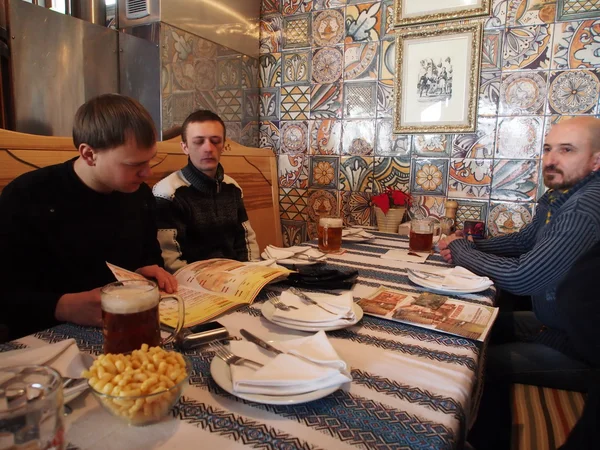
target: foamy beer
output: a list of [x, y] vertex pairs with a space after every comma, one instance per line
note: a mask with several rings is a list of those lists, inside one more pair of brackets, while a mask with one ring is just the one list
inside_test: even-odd
[[323, 217], [319, 219], [318, 230], [318, 246], [320, 251], [327, 253], [332, 253], [339, 252], [341, 249], [343, 223], [341, 218], [335, 217]]
[[[184, 307], [183, 300], [175, 295], [169, 295], [161, 298], [156, 284], [148, 280], [127, 280], [107, 284], [101, 291], [101, 304], [103, 321], [104, 353], [126, 353], [140, 348], [143, 343], [153, 346], [163, 345], [172, 341], [181, 329], [184, 323]], [[174, 298], [178, 303], [178, 326], [168, 338], [161, 341], [159, 310], [159, 302], [168, 298]]]

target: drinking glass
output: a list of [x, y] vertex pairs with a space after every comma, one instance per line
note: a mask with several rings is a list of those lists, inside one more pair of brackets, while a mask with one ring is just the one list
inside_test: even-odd
[[[163, 345], [172, 342], [183, 327], [185, 319], [184, 301], [177, 295], [166, 295], [161, 298], [157, 285], [151, 280], [125, 280], [108, 284], [101, 289], [101, 304], [103, 321], [104, 353], [126, 353], [140, 348], [143, 343], [153, 346]], [[169, 298], [175, 299], [178, 304], [178, 323], [170, 336], [161, 341], [159, 309], [159, 302]]]
[[61, 450], [65, 448], [65, 444], [63, 420], [63, 394], [61, 377], [59, 373], [50, 367], [34, 365], [8, 367], [0, 369], [0, 450], [15, 450], [19, 449], [38, 450]]
[[[436, 222], [429, 218], [424, 219], [413, 219], [411, 223], [409, 239], [409, 250], [416, 252], [431, 252], [434, 244], [433, 238], [436, 230]], [[438, 234], [435, 244], [439, 239], [440, 235]], [[439, 229], [439, 223], [438, 225], [438, 231]]]
[[318, 246], [319, 250], [325, 253], [339, 253], [341, 249], [343, 222], [341, 218], [337, 217], [320, 217], [317, 230], [318, 234]]

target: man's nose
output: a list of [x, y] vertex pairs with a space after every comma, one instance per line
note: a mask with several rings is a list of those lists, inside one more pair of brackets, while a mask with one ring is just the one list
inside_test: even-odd
[[150, 166], [151, 165], [148, 165], [141, 170], [138, 175], [142, 178], [147, 178], [151, 176], [152, 174], [152, 170]]

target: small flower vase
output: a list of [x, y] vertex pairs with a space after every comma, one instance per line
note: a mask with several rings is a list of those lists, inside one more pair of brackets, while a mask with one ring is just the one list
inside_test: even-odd
[[400, 207], [390, 208], [386, 215], [379, 207], [375, 206], [375, 213], [377, 222], [378, 230], [382, 232], [391, 233], [397, 234], [401, 223], [405, 213], [406, 209], [405, 207]]

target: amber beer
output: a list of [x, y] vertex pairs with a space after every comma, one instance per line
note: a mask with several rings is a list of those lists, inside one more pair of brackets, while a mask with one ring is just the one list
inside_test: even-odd
[[103, 322], [104, 348], [104, 353], [126, 353], [140, 348], [143, 343], [153, 346], [159, 345], [161, 340], [158, 308], [160, 297], [156, 284], [149, 281], [139, 280], [130, 280], [122, 282], [112, 283], [104, 287], [101, 294], [101, 302]]
[[433, 239], [435, 226], [434, 222], [428, 219], [415, 219], [411, 221], [411, 226], [409, 238], [409, 250], [416, 252], [431, 252], [433, 247]]
[[320, 251], [327, 253], [332, 253], [339, 252], [341, 249], [343, 223], [341, 218], [329, 217], [323, 217], [319, 219], [318, 230], [318, 246]]

